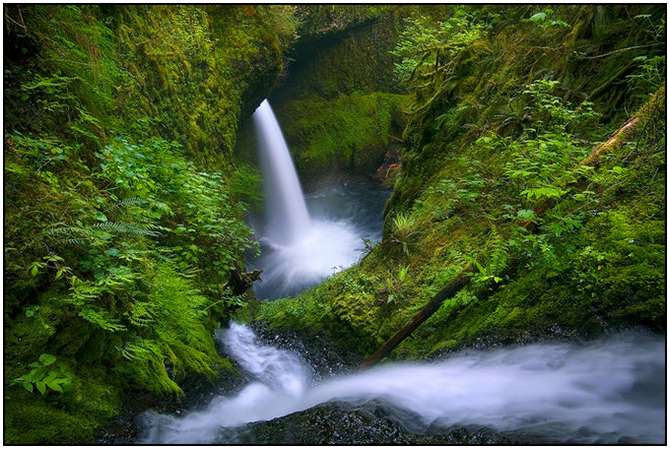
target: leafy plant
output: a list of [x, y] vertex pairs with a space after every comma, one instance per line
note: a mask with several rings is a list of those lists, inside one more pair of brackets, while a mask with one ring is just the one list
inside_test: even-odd
[[647, 55], [641, 55], [632, 59], [638, 66], [637, 70], [626, 77], [629, 83], [631, 91], [638, 97], [644, 97], [650, 93], [655, 91], [666, 81], [666, 57], [658, 55], [649, 56]]
[[410, 213], [400, 212], [392, 219], [392, 226], [393, 242], [400, 244], [405, 255], [410, 255], [409, 247], [413, 238], [417, 235], [418, 230], [416, 229], [417, 223], [416, 216]]
[[51, 354], [43, 353], [36, 362], [32, 362], [29, 366], [33, 369], [28, 373], [12, 380], [12, 384], [20, 386], [31, 393], [36, 389], [42, 396], [47, 395], [50, 390], [59, 393], [63, 393], [71, 387], [73, 379], [73, 375], [69, 369], [61, 362], [57, 362], [57, 357]]
[[453, 10], [453, 15], [446, 20], [435, 22], [430, 18], [425, 16], [412, 17], [407, 20], [395, 49], [390, 53], [401, 61], [394, 64], [394, 72], [397, 79], [402, 83], [408, 83], [412, 81], [421, 81], [424, 76], [424, 71], [432, 71], [436, 66], [436, 58], [441, 57], [453, 64], [459, 54], [473, 42], [481, 37], [486, 26], [486, 22], [481, 20], [469, 9], [456, 6]]
[[545, 9], [532, 15], [532, 16], [527, 19], [527, 21], [539, 26], [544, 29], [551, 28], [568, 28], [571, 26], [566, 22], [559, 19], [554, 19], [554, 10], [550, 8], [545, 8]]
[[383, 304], [392, 304], [405, 299], [408, 288], [408, 283], [410, 282], [409, 275], [409, 265], [403, 265], [398, 270], [397, 275], [385, 278], [385, 288], [383, 292], [386, 296]]
[[577, 130], [586, 129], [599, 115], [593, 111], [591, 103], [584, 102], [575, 107], [553, 94], [559, 85], [555, 80], [537, 80], [527, 86], [523, 93], [529, 99], [525, 111], [530, 120], [520, 138], [505, 145], [509, 159], [505, 166], [505, 175], [512, 180], [527, 205], [536, 204], [548, 199], [557, 199], [568, 193], [564, 186], [582, 176], [588, 175], [588, 169], [581, 168], [579, 162], [590, 150], [584, 146], [584, 140], [578, 137]]
[[144, 300], [134, 302], [127, 314], [129, 324], [133, 330], [133, 334], [119, 350], [125, 361], [117, 368], [121, 372], [130, 376], [134, 381], [148, 389], [160, 393], [182, 393], [176, 381], [186, 370], [213, 376], [219, 359], [208, 329], [205, 325], [207, 308], [213, 304], [195, 288], [192, 282], [178, 273], [168, 263], [158, 266], [152, 279], [149, 294]]

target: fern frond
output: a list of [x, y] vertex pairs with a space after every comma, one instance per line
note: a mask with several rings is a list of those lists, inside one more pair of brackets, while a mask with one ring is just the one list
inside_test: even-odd
[[147, 204], [149, 202], [145, 199], [140, 197], [129, 197], [118, 201], [104, 211], [110, 211], [131, 206], [139, 206]]
[[86, 307], [79, 312], [80, 317], [106, 331], [115, 332], [126, 330], [126, 327], [120, 323], [118, 319], [111, 317], [109, 313], [105, 311], [96, 310], [90, 307]]
[[158, 226], [150, 224], [134, 224], [122, 222], [103, 222], [94, 224], [92, 228], [101, 230], [115, 234], [131, 235], [138, 236], [149, 236], [154, 237], [160, 235]]

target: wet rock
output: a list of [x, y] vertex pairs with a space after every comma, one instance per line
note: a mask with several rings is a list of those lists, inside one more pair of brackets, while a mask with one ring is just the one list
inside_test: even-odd
[[312, 368], [314, 381], [319, 382], [334, 375], [344, 375], [356, 369], [362, 360], [361, 356], [357, 354], [340, 350], [325, 338], [317, 335], [308, 335], [295, 331], [273, 331], [256, 322], [252, 327], [259, 340], [267, 344], [299, 354], [305, 361], [307, 366]]
[[428, 427], [421, 433], [407, 429], [393, 420], [387, 411], [379, 407], [374, 402], [356, 407], [344, 403], [334, 402], [265, 422], [254, 423], [239, 429], [231, 442], [246, 444], [312, 444], [316, 445], [335, 444], [358, 444], [362, 445], [379, 444], [512, 444], [520, 441], [485, 428], [467, 429], [463, 428], [449, 429], [434, 427]]
[[398, 174], [399, 174], [401, 166], [400, 161], [399, 149], [395, 146], [391, 146], [386, 152], [384, 158], [384, 162], [376, 170], [374, 178], [387, 187], [392, 187]]

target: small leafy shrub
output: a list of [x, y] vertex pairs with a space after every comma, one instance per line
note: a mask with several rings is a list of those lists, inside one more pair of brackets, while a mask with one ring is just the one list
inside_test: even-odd
[[579, 177], [588, 173], [589, 168], [580, 166], [579, 162], [589, 153], [590, 147], [580, 135], [579, 130], [588, 130], [590, 126], [599, 115], [594, 112], [590, 103], [584, 102], [577, 107], [567, 104], [553, 93], [559, 84], [551, 80], [538, 80], [528, 85], [522, 94], [528, 97], [526, 111], [530, 121], [519, 139], [506, 143], [506, 149], [509, 159], [505, 166], [504, 172], [524, 200], [526, 206], [536, 204], [544, 200], [561, 198], [567, 192], [565, 186]]
[[666, 57], [657, 55], [653, 56], [642, 55], [633, 58], [633, 61], [638, 64], [637, 70], [626, 77], [629, 83], [631, 93], [638, 97], [645, 98], [649, 92], [655, 92], [660, 86], [664, 84], [666, 79]]
[[432, 71], [436, 64], [436, 59], [439, 55], [447, 60], [455, 61], [460, 53], [471, 44], [482, 37], [486, 24], [469, 9], [456, 6], [453, 10], [452, 16], [445, 20], [436, 22], [431, 18], [423, 16], [408, 18], [395, 48], [391, 53], [401, 61], [394, 64], [394, 74], [401, 83], [407, 83], [421, 79], [422, 71]]
[[417, 235], [418, 231], [416, 228], [417, 224], [417, 217], [413, 214], [404, 212], [400, 212], [392, 219], [392, 234], [393, 236], [392, 241], [400, 245], [404, 254], [409, 256], [410, 250], [409, 252], [410, 245], [413, 239]]
[[152, 279], [149, 294], [144, 300], [134, 302], [128, 314], [129, 326], [134, 330], [120, 351], [125, 360], [117, 366], [118, 371], [126, 375], [147, 389], [159, 393], [172, 392], [181, 394], [181, 389], [175, 381], [180, 379], [187, 371], [213, 376], [219, 360], [209, 329], [206, 325], [207, 309], [212, 303], [195, 288], [190, 280], [177, 272], [167, 263], [158, 267]]
[[386, 304], [392, 304], [405, 299], [405, 295], [407, 291], [407, 283], [410, 281], [409, 276], [409, 266], [404, 265], [399, 268], [396, 277], [386, 278], [386, 291], [387, 295], [385, 301]]
[[36, 362], [32, 362], [29, 366], [33, 369], [28, 373], [12, 380], [12, 384], [20, 386], [30, 392], [37, 390], [42, 396], [47, 395], [50, 390], [59, 393], [63, 393], [71, 387], [73, 379], [73, 373], [61, 362], [57, 362], [57, 357], [51, 354], [43, 353]]
[[527, 19], [527, 21], [536, 25], [544, 29], [553, 28], [569, 28], [570, 26], [568, 23], [562, 20], [554, 18], [554, 10], [550, 8], [545, 8], [544, 10], [536, 13]]

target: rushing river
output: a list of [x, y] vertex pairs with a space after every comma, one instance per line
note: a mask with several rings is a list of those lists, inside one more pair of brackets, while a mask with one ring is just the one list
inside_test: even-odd
[[143, 443], [235, 443], [238, 433], [230, 431], [252, 423], [271, 420], [333, 401], [357, 406], [372, 401], [381, 406], [399, 425], [418, 433], [427, 428], [452, 428], [456, 426], [484, 426], [498, 432], [520, 433], [543, 442], [612, 443], [623, 441], [641, 443], [662, 443], [665, 437], [665, 345], [661, 338], [638, 333], [624, 333], [584, 345], [559, 343], [530, 345], [485, 351], [458, 353], [439, 361], [419, 363], [391, 363], [365, 371], [336, 376], [317, 382], [312, 375], [313, 370], [299, 354], [260, 343], [251, 328], [232, 322], [229, 328], [216, 334], [225, 350], [253, 380], [236, 393], [216, 397], [201, 409], [191, 411], [180, 417], [149, 412], [143, 415]]

